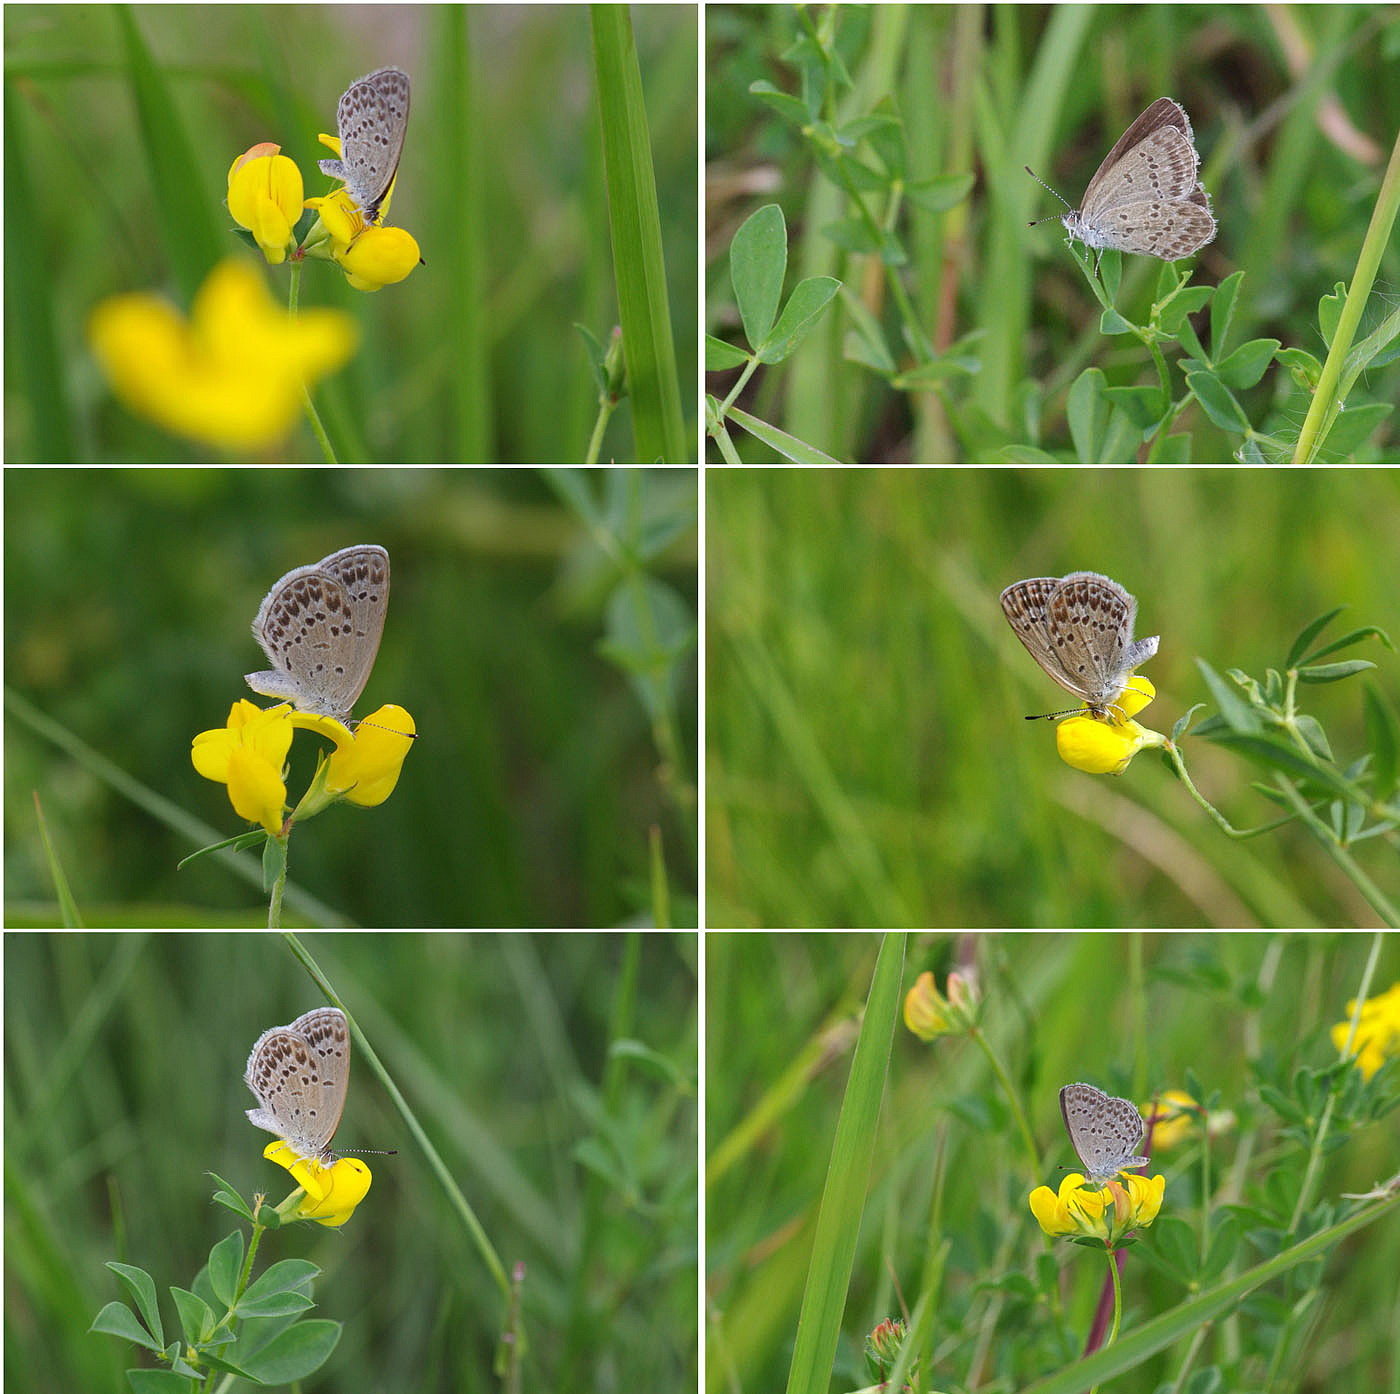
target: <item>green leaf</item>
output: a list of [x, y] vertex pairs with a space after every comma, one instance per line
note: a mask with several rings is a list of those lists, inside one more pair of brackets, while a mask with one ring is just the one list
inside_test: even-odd
[[1371, 437], [1379, 426], [1394, 410], [1388, 403], [1368, 403], [1352, 409], [1341, 410], [1335, 415], [1322, 443], [1329, 458], [1342, 459], [1350, 456]]
[[287, 842], [285, 838], [268, 835], [262, 829], [265, 840], [261, 859], [264, 893], [269, 894], [286, 867], [287, 853]]
[[978, 372], [981, 366], [981, 360], [972, 356], [954, 356], [943, 354], [932, 360], [919, 364], [896, 378], [893, 384], [900, 391], [923, 391], [939, 383], [970, 376]]
[[833, 277], [809, 277], [796, 286], [783, 309], [782, 315], [756, 353], [760, 361], [768, 364], [781, 362], [793, 352], [814, 326], [816, 321], [843, 284]]
[[1211, 330], [1210, 339], [1212, 356], [1218, 358], [1224, 354], [1235, 307], [1241, 292], [1244, 275], [1243, 271], [1233, 273], [1217, 286], [1216, 293], [1211, 305], [1210, 318]]
[[1259, 716], [1250, 705], [1242, 701], [1235, 689], [1216, 672], [1213, 667], [1201, 659], [1197, 659], [1197, 665], [1203, 676], [1220, 712], [1220, 716], [1233, 732], [1256, 732], [1263, 729]]
[[121, 1302], [114, 1301], [105, 1305], [96, 1315], [88, 1330], [100, 1334], [108, 1334], [144, 1347], [154, 1352], [162, 1351], [162, 1343], [152, 1338], [130, 1309]]
[[845, 311], [853, 326], [846, 336], [843, 344], [845, 357], [850, 361], [864, 364], [882, 377], [890, 377], [897, 371], [897, 363], [887, 344], [882, 324], [861, 299], [843, 288], [842, 298]]
[[1193, 287], [1176, 294], [1163, 309], [1159, 321], [1160, 328], [1174, 335], [1181, 331], [1188, 316], [1199, 311], [1208, 301], [1212, 293], [1210, 287]]
[[309, 1320], [295, 1323], [271, 1339], [267, 1345], [246, 1361], [245, 1368], [252, 1377], [265, 1384], [287, 1384], [307, 1378], [324, 1364], [338, 1344], [342, 1329], [342, 1323], [325, 1320]]
[[766, 342], [776, 316], [786, 269], [787, 249], [785, 222], [781, 208], [774, 203], [758, 209], [737, 230], [730, 246], [730, 271], [737, 305], [748, 343], [756, 349]]
[[1197, 702], [1178, 718], [1173, 726], [1171, 736], [1173, 743], [1178, 743], [1184, 736], [1195, 713], [1199, 710], [1203, 710], [1206, 704]]
[[1318, 306], [1318, 323], [1323, 335], [1324, 341], [1330, 349], [1334, 341], [1338, 325], [1346, 304], [1346, 288], [1344, 282], [1336, 282], [1333, 294], [1320, 298]]
[[1338, 681], [1364, 671], [1374, 669], [1378, 666], [1369, 660], [1350, 660], [1337, 663], [1304, 667], [1299, 669], [1297, 674], [1299, 681], [1317, 684]]
[[1386, 631], [1376, 626], [1366, 625], [1348, 632], [1322, 648], [1308, 654], [1300, 661], [1310, 664], [1330, 653], [1352, 645], [1368, 638], [1376, 638], [1388, 649], [1394, 652], [1395, 648]]
[[1190, 1226], [1175, 1216], [1158, 1217], [1152, 1228], [1152, 1243], [1139, 1251], [1144, 1259], [1153, 1261], [1184, 1285], [1192, 1281], [1198, 1269], [1198, 1252], [1199, 1242]]
[[705, 371], [710, 372], [723, 371], [744, 365], [753, 356], [742, 349], [729, 344], [707, 333], [705, 339]]
[[190, 1377], [170, 1369], [135, 1369], [124, 1372], [132, 1394], [191, 1394], [193, 1386]]
[[1159, 385], [1135, 387], [1107, 387], [1103, 394], [1106, 401], [1120, 409], [1132, 424], [1144, 433], [1156, 425], [1163, 417], [1170, 405], [1167, 395]]
[[1107, 380], [1099, 368], [1089, 368], [1080, 373], [1070, 389], [1067, 406], [1067, 419], [1079, 463], [1096, 463], [1102, 461], [1112, 408], [1103, 395]]
[[1312, 716], [1304, 714], [1295, 718], [1295, 728], [1313, 754], [1320, 760], [1331, 763], [1335, 760], [1324, 730], [1319, 722]]
[[276, 1262], [249, 1285], [238, 1302], [237, 1311], [244, 1317], [258, 1317], [282, 1315], [302, 1310], [309, 1304], [312, 1286], [322, 1269], [307, 1260], [289, 1259]]
[[600, 394], [607, 391], [607, 384], [604, 363], [606, 348], [594, 333], [585, 325], [575, 322], [573, 327], [583, 340], [587, 358], [593, 373]]
[[756, 438], [769, 446], [787, 459], [797, 463], [832, 465], [838, 465], [842, 462], [823, 453], [817, 448], [738, 408], [730, 408], [730, 418]]
[[164, 1343], [164, 1336], [154, 1280], [144, 1269], [110, 1260], [105, 1266], [118, 1275], [135, 1301], [138, 1312], [147, 1329], [155, 1338], [153, 1349], [161, 1349]]
[[1263, 338], [1250, 341], [1216, 364], [1216, 371], [1223, 382], [1232, 388], [1240, 390], [1253, 387], [1262, 377], [1281, 345], [1281, 341]]
[[759, 80], [750, 84], [748, 90], [750, 94], [756, 96], [784, 119], [799, 129], [806, 126], [809, 118], [807, 109], [800, 100], [779, 89], [767, 80]]
[[229, 1306], [233, 1305], [237, 1291], [244, 1251], [242, 1233], [234, 1230], [211, 1249], [207, 1267], [208, 1278], [212, 1291], [219, 1301]]
[[1353, 799], [1357, 790], [1330, 767], [1310, 762], [1290, 743], [1269, 735], [1236, 734], [1228, 731], [1211, 735], [1217, 744], [1237, 751], [1257, 764], [1308, 781], [1321, 792], [1343, 799]]
[[1294, 640], [1285, 660], [1284, 667], [1291, 670], [1297, 665], [1307, 651], [1308, 647], [1322, 630], [1346, 607], [1337, 606], [1309, 622]]
[[890, 97], [886, 96], [872, 113], [848, 123], [843, 128], [843, 133], [851, 133], [865, 139], [885, 169], [889, 183], [904, 180], [908, 166], [907, 144], [904, 124], [892, 105]]
[[821, 229], [822, 234], [843, 250], [851, 253], [868, 255], [878, 253], [884, 245], [882, 240], [867, 221], [856, 216], [852, 216], [826, 223]]
[[1214, 373], [1206, 371], [1187, 372], [1186, 377], [1187, 385], [1213, 423], [1229, 434], [1246, 435], [1250, 430], [1251, 424], [1248, 417], [1233, 396]]
[[697, 623], [689, 605], [671, 586], [646, 573], [636, 573], [617, 587], [607, 602], [605, 637], [598, 643], [599, 651], [626, 673], [651, 721], [655, 722], [672, 713], [679, 661], [695, 645]]
[[1317, 357], [1303, 349], [1287, 348], [1280, 351], [1276, 356], [1276, 361], [1288, 368], [1295, 382], [1302, 389], [1310, 392], [1316, 389], [1321, 375], [1321, 362]]
[[1373, 797], [1380, 803], [1390, 799], [1400, 785], [1400, 731], [1394, 711], [1382, 699], [1380, 695], [1368, 686], [1363, 691], [1364, 720], [1367, 744], [1373, 756]]
[[942, 175], [910, 182], [906, 187], [908, 199], [916, 206], [930, 213], [941, 214], [963, 203], [969, 196], [975, 184], [975, 177], [972, 173]]
[[194, 1346], [199, 1345], [210, 1338], [216, 1318], [211, 1307], [195, 1293], [171, 1284], [170, 1291], [180, 1319], [182, 1332], [187, 1344]]
[[1148, 463], [1157, 464], [1190, 464], [1192, 454], [1192, 438], [1187, 432], [1156, 436], [1149, 455]]

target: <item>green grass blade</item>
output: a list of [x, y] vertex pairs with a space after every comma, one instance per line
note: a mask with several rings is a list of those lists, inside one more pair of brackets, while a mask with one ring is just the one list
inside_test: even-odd
[[597, 5], [592, 8], [593, 44], [605, 162], [614, 269], [634, 424], [636, 461], [682, 463], [694, 459], [694, 446], [686, 440], [672, 331], [648, 124], [630, 15], [625, 5]]
[[830, 1164], [822, 1197], [787, 1387], [788, 1394], [826, 1394], [833, 1366], [874, 1153], [878, 1119], [899, 1004], [906, 935], [886, 935], [878, 959], [833, 1144]]

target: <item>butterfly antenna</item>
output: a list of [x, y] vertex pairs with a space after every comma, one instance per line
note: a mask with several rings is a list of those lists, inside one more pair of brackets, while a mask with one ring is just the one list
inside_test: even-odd
[[[1065, 205], [1069, 210], [1074, 211], [1065, 199], [1054, 189], [1042, 180], [1027, 166], [1023, 166], [1026, 172]], [[1029, 222], [1027, 226], [1034, 226], [1041, 222], [1050, 220], [1054, 218], [1058, 218], [1063, 215], [1050, 215], [1047, 217]]]

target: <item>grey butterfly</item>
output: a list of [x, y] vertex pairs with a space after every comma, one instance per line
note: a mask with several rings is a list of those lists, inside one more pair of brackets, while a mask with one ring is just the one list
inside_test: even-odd
[[1217, 229], [1208, 194], [1197, 178], [1199, 163], [1190, 122], [1183, 108], [1170, 98], [1161, 98], [1152, 103], [1120, 137], [1089, 182], [1080, 208], [1060, 216], [1070, 238], [1102, 251], [1108, 249], [1151, 255], [1170, 262], [1190, 255], [1214, 239]]
[[245, 1112], [251, 1123], [283, 1139], [299, 1156], [329, 1165], [337, 1160], [329, 1145], [342, 1117], [348, 1086], [350, 1062], [350, 1041], [346, 1017], [338, 1008], [324, 1007], [307, 1012], [287, 1026], [271, 1028], [260, 1035], [249, 1056], [244, 1077], [259, 1106]]
[[1084, 1169], [1086, 1181], [1099, 1187], [1116, 1176], [1120, 1170], [1147, 1166], [1150, 1158], [1135, 1154], [1144, 1134], [1144, 1121], [1136, 1106], [1127, 1100], [1109, 1095], [1084, 1082], [1063, 1086], [1059, 1095], [1063, 1119], [1072, 1144]]
[[1137, 602], [1122, 586], [1103, 574], [1081, 571], [1059, 578], [1040, 577], [1019, 581], [1001, 592], [1001, 606], [1014, 632], [1042, 669], [1063, 688], [1084, 701], [1096, 717], [1104, 717], [1124, 688], [1133, 669], [1156, 654], [1160, 636], [1134, 641], [1133, 636]]
[[387, 610], [390, 581], [389, 557], [384, 548], [371, 544], [359, 544], [339, 550], [313, 565], [296, 568], [278, 579], [262, 602], [252, 625], [253, 634], [274, 666], [273, 670], [247, 674], [244, 679], [255, 693], [291, 702], [298, 710], [345, 721], [367, 682], [377, 655]]
[[342, 180], [369, 224], [377, 221], [381, 204], [391, 187], [401, 158], [410, 106], [410, 80], [407, 74], [396, 68], [386, 66], [352, 83], [338, 101], [337, 122], [342, 158], [318, 161], [323, 173]]

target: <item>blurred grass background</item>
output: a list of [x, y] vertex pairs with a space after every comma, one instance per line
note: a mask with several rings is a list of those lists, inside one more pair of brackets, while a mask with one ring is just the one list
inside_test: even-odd
[[[593, 534], [534, 470], [10, 470], [5, 473], [6, 924], [56, 923], [35, 798], [86, 925], [265, 925], [256, 853], [242, 853], [251, 882], [210, 858], [175, 868], [194, 849], [243, 830], [222, 786], [200, 778], [189, 761], [191, 739], [223, 724], [234, 700], [252, 698], [242, 675], [267, 666], [248, 628], [264, 594], [283, 573], [357, 541], [384, 544], [392, 559], [392, 595], [381, 648], [357, 715], [393, 701], [413, 714], [419, 734], [393, 796], [374, 810], [339, 807], [301, 826], [291, 841], [289, 923], [362, 923], [393, 927], [602, 926], [650, 923], [653, 907], [649, 838], [657, 828], [674, 924], [696, 923], [696, 836], [694, 822], [696, 671], [693, 647], [674, 674], [685, 769], [667, 770], [632, 684], [601, 652], [609, 596], [618, 582], [617, 537]], [[620, 489], [640, 528], [676, 535], [647, 573], [696, 613], [695, 470], [585, 471], [578, 478], [599, 503]], [[323, 742], [301, 732], [293, 743], [290, 790], [303, 791]], [[122, 788], [102, 759], [138, 786]]]
[[[319, 133], [335, 134], [336, 101], [352, 80], [380, 66], [401, 65], [413, 78], [412, 111], [390, 219], [416, 236], [426, 262], [404, 282], [369, 296], [348, 288], [339, 269], [313, 261], [301, 277], [300, 307], [341, 306], [365, 332], [359, 356], [315, 394], [342, 461], [546, 463], [583, 460], [597, 410], [597, 388], [575, 322], [605, 342], [618, 319], [588, 6], [192, 6], [17, 6], [5, 7], [6, 269], [7, 294], [5, 452], [7, 461], [184, 461], [209, 457], [137, 420], [112, 400], [85, 347], [84, 322], [99, 298], [133, 289], [165, 293], [187, 312], [195, 281], [221, 256], [263, 259], [237, 239], [223, 201], [231, 161], [257, 141], [275, 141], [302, 169], [309, 197], [335, 187], [316, 167]], [[692, 441], [697, 338], [696, 153], [698, 16], [693, 6], [641, 6], [630, 9], [647, 101], [679, 372]], [[128, 69], [139, 44], [173, 97], [177, 129], [145, 130]], [[601, 459], [635, 459], [627, 403], [610, 422]], [[281, 459], [320, 461], [321, 452], [303, 424]], [[180, 152], [198, 173], [200, 198], [170, 184]], [[274, 301], [286, 304], [288, 268], [264, 268]]]
[[[349, 935], [310, 935], [304, 940], [444, 1159], [508, 1271], [524, 1262], [525, 1389], [625, 1388], [676, 1391], [696, 1388], [696, 939], [691, 935]], [[177, 1327], [168, 1286], [189, 1284], [215, 1241], [247, 1226], [211, 1201], [216, 1171], [247, 1197], [260, 1190], [279, 1203], [296, 1183], [260, 1155], [268, 1138], [245, 1121], [244, 1062], [258, 1034], [325, 1000], [277, 935], [42, 935], [4, 936], [6, 1217], [5, 1378], [14, 1391], [122, 1389], [124, 1369], [153, 1364], [143, 1351], [86, 1330], [101, 1306], [127, 1293], [103, 1264], [114, 1259], [152, 1272], [168, 1334]], [[284, 1258], [318, 1264], [317, 1316], [346, 1323], [331, 1360], [305, 1390], [458, 1392], [501, 1388], [490, 1369], [506, 1314], [500, 1292], [379, 1081], [360, 1057], [336, 1141], [341, 1147], [397, 1148], [398, 1156], [365, 1157], [375, 1180], [366, 1199], [342, 1231], [304, 1224], [264, 1236], [255, 1273]], [[623, 1038], [655, 1051], [655, 1061], [610, 1055]], [[631, 973], [646, 989], [628, 996]]]
[[[1066, 249], [1058, 220], [1029, 230], [1026, 221], [1066, 211], [1023, 171], [1027, 164], [1075, 207], [1102, 158], [1135, 117], [1160, 95], [1180, 100], [1191, 117], [1220, 232], [1196, 259], [1195, 282], [1216, 285], [1236, 269], [1247, 273], [1227, 348], [1264, 336], [1323, 357], [1318, 301], [1351, 279], [1400, 121], [1400, 11], [1365, 5], [1289, 8], [1149, 4], [1124, 7], [878, 5], [807, 14], [783, 5], [706, 6], [706, 330], [734, 343], [738, 328], [727, 253], [736, 228], [762, 204], [780, 203], [790, 235], [788, 292], [801, 276], [832, 275], [883, 329], [903, 368], [914, 360], [875, 259], [841, 252], [823, 230], [851, 214], [851, 200], [819, 172], [803, 136], [748, 88], [764, 80], [800, 100], [790, 52], [827, 45], [847, 79], [822, 117], [837, 122], [877, 110], [903, 120], [910, 153], [909, 182], [972, 172], [978, 179], [970, 200], [940, 215], [903, 202], [897, 223], [909, 264], [899, 269], [917, 308], [918, 326], [940, 350], [961, 339], [977, 370], [924, 393], [900, 391], [847, 357], [857, 320], [838, 301], [789, 363], [760, 372], [738, 404], [839, 459], [859, 462], [974, 463], [1005, 460], [1005, 440], [1068, 449], [1065, 410], [1069, 385], [1086, 366], [1098, 364], [1113, 385], [1156, 383], [1147, 352], [1134, 338], [1102, 334], [1098, 306]], [[1306, 391], [1275, 365], [1259, 385], [1240, 394], [1253, 426], [1295, 436], [1310, 402]], [[1146, 320], [1161, 261], [1128, 256], [1117, 304], [1134, 320]], [[1198, 408], [1185, 417], [1195, 462], [1232, 462], [1240, 439], [1214, 428]], [[1365, 376], [1348, 400], [1400, 403], [1394, 364]], [[1396, 417], [1380, 431], [1380, 461], [1395, 458]], [[775, 457], [741, 431], [744, 457], [760, 463]], [[1363, 315], [1363, 335], [1376, 330], [1390, 307], [1380, 302]], [[883, 193], [864, 192], [877, 224], [888, 217]], [[723, 397], [735, 375], [710, 374], [709, 390]], [[1173, 392], [1180, 394], [1179, 349], [1169, 345]], [[1400, 277], [1393, 239], [1382, 280]]]
[[[1063, 710], [1065, 694], [1033, 663], [1000, 612], [1000, 590], [1021, 578], [1096, 569], [1138, 597], [1138, 636], [1161, 635], [1159, 655], [1144, 669], [1158, 696], [1137, 720], [1162, 733], [1207, 692], [1193, 659], [1263, 677], [1310, 620], [1337, 605], [1348, 606], [1326, 635], [1377, 623], [1400, 643], [1400, 474], [1379, 470], [707, 470], [707, 923], [717, 927], [1201, 927], [1374, 925], [1374, 914], [1307, 836], [1290, 827], [1247, 841], [1226, 840], [1152, 754], [1140, 754], [1121, 778], [1086, 776], [1059, 761], [1050, 723], [1026, 723], [1024, 715]], [[1373, 640], [1345, 653], [1379, 665], [1357, 680], [1300, 689], [1300, 702], [1322, 722], [1343, 765], [1363, 749], [1362, 684], [1397, 706], [1397, 655]], [[1272, 822], [1273, 808], [1250, 789], [1253, 768], [1188, 735], [1184, 755], [1195, 783], [1239, 828]], [[1396, 895], [1394, 854], [1377, 838], [1354, 849], [1367, 871]]]
[[[1257, 1059], [1286, 1079], [1298, 1066], [1323, 1067], [1337, 1058], [1326, 1031], [1344, 1016], [1373, 943], [1370, 935], [1074, 935], [915, 936], [910, 942], [903, 986], [930, 968], [943, 989], [948, 968], [975, 963], [986, 1005], [983, 1027], [1025, 1104], [1037, 1146], [1061, 1143], [1055, 1164], [1073, 1164], [1056, 1101], [1060, 1085], [1080, 1078], [1140, 1102], [1158, 1088], [1181, 1088], [1189, 1067], [1236, 1117], [1215, 1143], [1211, 1180], [1248, 1198], [1297, 1181], [1298, 1155], [1257, 1103], [1248, 1063]], [[816, 1219], [857, 1031], [881, 941], [872, 935], [710, 933], [706, 933], [707, 1390], [784, 1388]], [[1062, 1173], [1030, 1177], [1008, 1105], [981, 1050], [961, 1038], [922, 1045], [900, 1023], [895, 1038], [832, 1390], [868, 1387], [860, 1349], [866, 1332], [917, 1301], [930, 1245], [948, 1245], [935, 1302], [936, 1362], [925, 1387], [962, 1389], [977, 1351], [986, 1355], [982, 1387], [1017, 1388], [1078, 1354], [1045, 1349], [1029, 1328], [1054, 1320], [1038, 1308], [1026, 1322], [1025, 1293], [977, 1287], [1032, 1270], [1045, 1242], [1026, 1201], [1035, 1185], [1058, 1186]], [[1302, 1393], [1381, 1387], [1393, 1365], [1393, 1266], [1383, 1221], [1326, 1256], [1321, 1312], [1289, 1387]], [[1384, 1123], [1365, 1128], [1328, 1162], [1321, 1195], [1365, 1191], [1394, 1169], [1394, 1131]], [[1104, 1271], [1099, 1255], [1059, 1242], [1050, 1253], [1063, 1275], [1066, 1322], [1086, 1334]], [[1125, 1335], [1187, 1295], [1129, 1252], [1124, 1273]], [[1199, 1148], [1190, 1145], [1153, 1158], [1168, 1181], [1164, 1213], [1192, 1220], [1201, 1177]], [[1179, 1371], [1183, 1353], [1177, 1345], [1127, 1385], [1150, 1390]], [[1394, 941], [1385, 944], [1371, 994], [1387, 989], [1400, 973]], [[1267, 1326], [1275, 1317], [1259, 1295], [1231, 1320]], [[1197, 1361], [1226, 1360], [1234, 1337], [1224, 1328]], [[1240, 1155], [1253, 1162], [1241, 1175], [1231, 1168]]]

